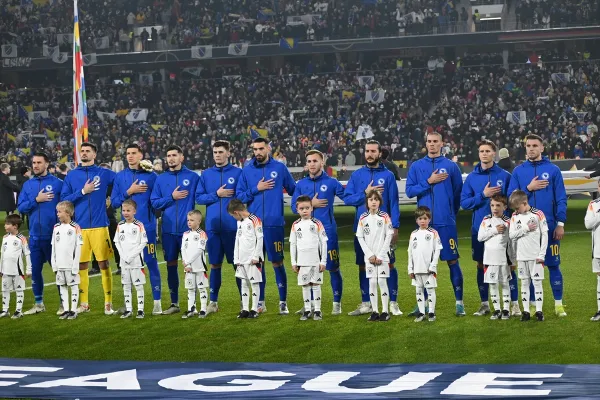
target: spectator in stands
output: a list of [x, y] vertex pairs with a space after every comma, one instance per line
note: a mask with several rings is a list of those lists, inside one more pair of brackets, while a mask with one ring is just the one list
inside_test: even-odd
[[11, 214], [15, 211], [16, 207], [15, 199], [15, 195], [19, 190], [19, 186], [12, 182], [9, 177], [11, 170], [10, 165], [6, 163], [2, 163], [0, 166], [0, 187], [3, 190], [0, 190], [0, 211], [5, 211], [7, 216]]
[[61, 163], [58, 168], [58, 171], [56, 175], [58, 178], [64, 181], [66, 177], [69, 170], [68, 166], [64, 163]]
[[509, 149], [503, 148], [499, 150], [499, 157], [498, 166], [503, 169], [510, 173], [512, 173], [514, 166], [512, 160], [510, 159], [510, 155], [508, 150]]
[[124, 168], [124, 164], [121, 158], [121, 156], [120, 154], [116, 154], [115, 157], [115, 159], [109, 169], [111, 169], [116, 173], [121, 172]]

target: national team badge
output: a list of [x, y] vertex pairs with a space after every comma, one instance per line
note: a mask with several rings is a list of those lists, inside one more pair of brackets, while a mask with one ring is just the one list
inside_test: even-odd
[[321, 185], [320, 187], [320, 191], [322, 192], [326, 192], [327, 190], [327, 186], [325, 185]]
[[541, 175], [544, 180], [545, 180], [549, 179], [550, 175], [549, 177], [549, 173], [545, 172], [543, 173], [541, 174], [543, 175]]
[[276, 171], [272, 171], [270, 174], [271, 178], [275, 179], [276, 177], [277, 179], [278, 173]]
[[377, 182], [378, 182], [378, 185], [382, 185], [386, 182], [385, 181], [383, 178], [379, 178]]
[[188, 179], [184, 179], [182, 183], [184, 187], [185, 186], [187, 186], [191, 183], [190, 182]]
[[235, 178], [233, 177], [229, 177], [227, 181], [230, 184], [234, 184], [235, 182]]

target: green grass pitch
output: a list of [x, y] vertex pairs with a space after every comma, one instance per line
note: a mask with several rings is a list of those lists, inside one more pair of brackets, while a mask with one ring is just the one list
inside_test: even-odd
[[[330, 316], [332, 297], [328, 274], [324, 286], [324, 320], [300, 322], [297, 315], [281, 316], [277, 315], [278, 296], [272, 267], [267, 267], [267, 312], [257, 320], [236, 320], [239, 304], [232, 267], [224, 265], [219, 312], [204, 319], [181, 320], [181, 314], [166, 316], [151, 316], [152, 299], [148, 283], [146, 287], [146, 318], [123, 320], [103, 315], [103, 300], [100, 277], [90, 278], [90, 300], [92, 312], [72, 321], [61, 321], [54, 313], [59, 305], [55, 286], [45, 287], [46, 313], [17, 320], [0, 320], [1, 357], [58, 359], [172, 361], [272, 362], [307, 363], [542, 363], [546, 364], [597, 363], [600, 325], [588, 321], [596, 310], [596, 277], [591, 271], [591, 239], [583, 224], [587, 200], [574, 200], [569, 203], [567, 234], [562, 243], [562, 254], [567, 318], [559, 319], [553, 315], [554, 304], [548, 281], [544, 281], [546, 322], [491, 321], [486, 317], [472, 317], [479, 304], [475, 267], [470, 256], [470, 213], [461, 211], [459, 221], [459, 247], [464, 278], [465, 303], [468, 316], [460, 319], [454, 316], [454, 299], [445, 262], [440, 266], [436, 323], [415, 323], [407, 316], [395, 317], [388, 323], [366, 323], [367, 316], [351, 317], [345, 315], [360, 302], [357, 268], [354, 264], [352, 221], [353, 209], [336, 208], [341, 252], [341, 266], [344, 279], [343, 316]], [[400, 281], [399, 305], [404, 312], [410, 311], [415, 303], [415, 293], [406, 272], [406, 249], [408, 237], [414, 225], [412, 214], [413, 206], [403, 206], [397, 256]], [[302, 306], [301, 293], [289, 264], [286, 264], [289, 286], [288, 304], [292, 313]], [[113, 285], [114, 302], [117, 307], [123, 302], [119, 276], [114, 276]], [[169, 305], [165, 266], [162, 262], [163, 284], [163, 308]], [[51, 270], [46, 264], [44, 271], [46, 282], [54, 282]], [[180, 297], [182, 309], [186, 306], [187, 297], [182, 284]], [[25, 299], [27, 309], [33, 302], [33, 293], [28, 289]], [[286, 231], [295, 217], [288, 214]], [[13, 293], [11, 311], [15, 307]], [[159, 262], [163, 252], [158, 251]]]

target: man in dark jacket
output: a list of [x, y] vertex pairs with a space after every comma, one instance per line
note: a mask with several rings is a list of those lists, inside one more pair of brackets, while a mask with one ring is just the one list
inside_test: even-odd
[[11, 214], [15, 211], [16, 207], [15, 197], [15, 193], [19, 191], [19, 186], [11, 181], [9, 176], [11, 171], [10, 165], [7, 163], [2, 163], [0, 166], [0, 211], [5, 211], [7, 215]]
[[382, 148], [381, 156], [381, 161], [387, 169], [391, 171], [394, 175], [396, 181], [400, 181], [401, 179], [400, 174], [400, 170], [397, 164], [396, 164], [392, 161], [388, 160], [390, 153], [389, 149], [385, 148]]
[[67, 175], [68, 171], [68, 166], [65, 164], [63, 163], [59, 165], [56, 177], [64, 181]]

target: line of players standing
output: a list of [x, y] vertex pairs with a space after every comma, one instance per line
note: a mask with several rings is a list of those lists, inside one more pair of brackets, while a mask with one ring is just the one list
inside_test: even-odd
[[[311, 150], [307, 156], [308, 176], [296, 183], [286, 167], [272, 158], [267, 140], [259, 138], [252, 142], [254, 157], [242, 170], [229, 163], [229, 142], [217, 140], [213, 146], [215, 166], [198, 175], [184, 166], [182, 149], [174, 145], [167, 149], [168, 171], [158, 176], [139, 167], [144, 153], [137, 144], [127, 145], [126, 156], [129, 167], [117, 174], [95, 165], [96, 148], [92, 143], [82, 145], [80, 166], [69, 173], [64, 182], [47, 173], [49, 159], [42, 153], [33, 156], [34, 177], [25, 184], [18, 201], [19, 212], [28, 214], [35, 306], [24, 314], [44, 312], [42, 266], [50, 260], [52, 228], [56, 222], [55, 206], [61, 200], [70, 200], [75, 206], [76, 220], [82, 228], [84, 239], [80, 265], [81, 291], [79, 312], [89, 312], [88, 292], [89, 288], [88, 265], [93, 253], [101, 268], [106, 314], [112, 314], [112, 278], [108, 263], [112, 251], [107, 227], [108, 220], [104, 211], [106, 197], [110, 195], [113, 207], [118, 208], [127, 199], [134, 199], [138, 206], [136, 217], [146, 226], [148, 241], [143, 257], [149, 270], [154, 302], [153, 315], [179, 313], [179, 274], [177, 268], [182, 236], [187, 230], [187, 214], [198, 203], [206, 206], [207, 247], [210, 267], [210, 302], [206, 313], [217, 312], [223, 259], [232, 264], [237, 225], [227, 211], [228, 202], [235, 197], [248, 205], [248, 210], [263, 221], [265, 250], [274, 270], [280, 300], [278, 310], [280, 314], [287, 314], [287, 278], [284, 263], [284, 213], [283, 190], [292, 195], [292, 210], [296, 212], [295, 201], [301, 194], [311, 197], [315, 217], [323, 223], [328, 237], [327, 263], [334, 300], [332, 314], [341, 314], [342, 280], [339, 261], [339, 249], [333, 203], [335, 196], [356, 209], [354, 232], [360, 216], [366, 211], [365, 194], [375, 188], [382, 196], [381, 210], [390, 215], [393, 228], [392, 250], [395, 246], [400, 219], [397, 184], [394, 175], [381, 162], [381, 145], [375, 141], [367, 142], [364, 150], [366, 165], [352, 173], [345, 190], [338, 181], [323, 172], [323, 154]], [[526, 142], [528, 160], [510, 175], [494, 163], [496, 148], [492, 142], [483, 141], [479, 147], [480, 162], [464, 183], [457, 165], [441, 155], [442, 137], [436, 133], [426, 135], [427, 155], [410, 166], [406, 187], [407, 197], [417, 197], [418, 206], [427, 206], [432, 212], [431, 226], [438, 232], [443, 245], [440, 259], [447, 262], [456, 300], [456, 316], [466, 315], [463, 300], [463, 277], [459, 262], [456, 216], [460, 207], [473, 211], [472, 234], [473, 259], [478, 263], [477, 279], [482, 304], [475, 315], [489, 314], [488, 289], [483, 280], [483, 244], [477, 241], [477, 230], [485, 215], [489, 214], [489, 198], [497, 194], [507, 195], [518, 188], [526, 192], [531, 205], [545, 212], [551, 236], [546, 258], [558, 316], [566, 316], [562, 303], [562, 275], [560, 271], [560, 241], [564, 233], [567, 200], [560, 170], [541, 155], [544, 149], [541, 137], [529, 135]], [[161, 280], [156, 257], [156, 222], [154, 210], [162, 210], [162, 240], [171, 305], [163, 312], [161, 302]], [[358, 266], [362, 303], [348, 315], [361, 315], [372, 313], [363, 252], [355, 238], [356, 262]], [[393, 250], [391, 251], [389, 276], [390, 312], [395, 315], [402, 315], [397, 303], [398, 279]], [[514, 315], [520, 315], [514, 274], [510, 284]], [[266, 312], [264, 300], [265, 268], [262, 269], [259, 312]]]

